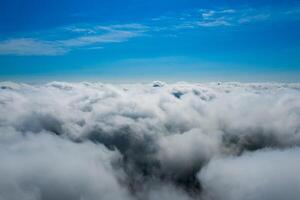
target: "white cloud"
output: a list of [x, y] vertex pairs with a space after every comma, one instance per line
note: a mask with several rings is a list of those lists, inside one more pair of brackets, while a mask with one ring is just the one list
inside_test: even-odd
[[280, 200], [284, 199], [289, 200], [298, 200], [300, 193], [300, 177], [298, 177], [300, 165], [300, 148], [294, 148], [286, 150], [272, 150], [260, 151], [253, 153], [248, 153], [238, 157], [224, 158], [211, 161], [205, 169], [201, 171], [198, 177], [202, 180], [203, 186], [206, 193], [206, 199], [231, 200], [238, 200], [242, 199], [249, 200]]
[[169, 174], [173, 174], [175, 176], [186, 176], [194, 170], [199, 168], [199, 165], [202, 165], [208, 161], [214, 155], [219, 153], [218, 150], [220, 143], [220, 138], [218, 138], [218, 135], [210, 134], [206, 134], [201, 131], [201, 129], [193, 129], [182, 134], [176, 134], [167, 136], [160, 139], [158, 143], [159, 143], [160, 150], [158, 156], [158, 158], [165, 173]]
[[[233, 199], [254, 192], [254, 185], [259, 185], [261, 189], [248, 198], [252, 200], [263, 196], [270, 197], [274, 194], [286, 194], [283, 190], [292, 183], [299, 184], [285, 169], [284, 163], [288, 163], [293, 174], [299, 167], [295, 155], [299, 153], [294, 147], [300, 146], [300, 84], [257, 83], [253, 84], [231, 83], [212, 83], [208, 84], [186, 83], [167, 84], [156, 80], [151, 84], [131, 84], [115, 85], [85, 82], [81, 83], [52, 82], [47, 84], [31, 85], [6, 82], [0, 84], [0, 155], [1, 161], [0, 176], [6, 178], [0, 180], [0, 198], [12, 200], [19, 199], [59, 199], [59, 196], [68, 199], [84, 198], [89, 200], [110, 198], [115, 199], [125, 198], [130, 199], [198, 199], [204, 196], [209, 198], [211, 193], [216, 200]], [[276, 183], [278, 170], [283, 171], [285, 177], [280, 183]], [[294, 197], [297, 191], [290, 187], [290, 197]], [[271, 153], [261, 153], [268, 148]], [[226, 186], [231, 187], [227, 190], [222, 189]], [[214, 177], [219, 177], [220, 183]], [[248, 173], [240, 169], [246, 169]]]
[[[78, 29], [87, 33], [89, 34], [82, 36], [64, 40], [60, 41], [61, 42], [63, 46], [70, 47], [77, 47], [86, 46], [104, 43], [114, 43], [123, 42], [135, 37], [141, 36], [146, 32], [148, 27], [145, 26], [141, 24], [114, 24], [116, 25], [101, 26], [97, 26], [90, 28], [86, 28]], [[77, 31], [79, 30], [77, 29], [79, 28], [71, 29]], [[105, 31], [106, 32], [101, 32], [101, 31]], [[98, 32], [100, 31], [101, 33]]]
[[162, 22], [166, 24], [163, 26], [158, 25], [155, 30], [160, 31], [176, 31], [179, 29], [191, 29], [199, 27], [205, 28], [214, 27], [227, 27], [232, 26], [245, 25], [249, 23], [254, 23], [267, 21], [271, 21], [288, 20], [297, 19], [299, 12], [297, 12], [298, 8], [294, 9], [288, 8], [290, 9], [278, 9], [270, 7], [268, 8], [259, 8], [243, 7], [238, 8], [216, 9], [200, 9], [179, 14], [172, 14], [165, 16], [155, 18], [155, 21]]
[[147, 31], [149, 33], [168, 32], [162, 36], [173, 37], [178, 35], [170, 34], [170, 30], [177, 33], [179, 29], [186, 29], [220, 27], [228, 27], [232, 26], [245, 25], [249, 23], [260, 22], [271, 20], [291, 20], [299, 18], [299, 8], [278, 9], [270, 8], [257, 8], [241, 7], [243, 8], [209, 9], [200, 9], [192, 11], [188, 11], [178, 14], [171, 14], [159, 16], [144, 22], [143, 24], [139, 23], [135, 23], [104, 25], [84, 25], [76, 26], [76, 25], [65, 27], [56, 40], [45, 40], [41, 38], [23, 37], [25, 38], [12, 38], [4, 40], [0, 40], [0, 55], [53, 55], [61, 55], [78, 48], [86, 48], [91, 50], [99, 49], [103, 43], [116, 43], [123, 42], [136, 37], [145, 36]]
[[118, 24], [109, 26], [110, 28], [115, 29], [122, 29], [122, 30], [126, 29], [135, 30], [140, 30], [144, 31], [149, 28], [150, 27], [148, 27], [144, 25], [135, 23], [130, 23], [132, 24]]
[[[4, 40], [0, 41], [0, 54], [5, 55], [19, 55], [23, 56], [42, 55], [52, 56], [57, 55], [61, 55], [66, 53], [76, 48], [82, 48], [86, 47], [92, 50], [95, 45], [99, 48], [99, 44], [108, 43], [114, 43], [123, 42], [135, 37], [141, 36], [147, 31], [147, 27], [139, 24], [122, 24], [118, 25], [103, 26], [87, 27], [67, 27], [63, 30], [74, 32], [80, 34], [79, 36], [73, 36], [70, 38], [59, 40], [61, 39], [51, 40], [47, 40], [31, 38], [16, 38]], [[68, 33], [64, 32], [62, 36]]]
[[222, 19], [216, 19], [212, 21], [201, 21], [197, 23], [198, 26], [205, 27], [211, 27], [224, 26], [228, 26], [232, 25], [228, 22]]
[[108, 43], [114, 43], [127, 41], [128, 39], [139, 36], [139, 35], [141, 32], [132, 31], [116, 30], [111, 30], [107, 33], [106, 33], [98, 35], [98, 34], [86, 36], [79, 37], [77, 38], [69, 39], [61, 41], [60, 42], [63, 46], [70, 47], [76, 47], [87, 46], [95, 44]]
[[47, 56], [61, 55], [69, 51], [65, 48], [61, 46], [56, 42], [47, 41], [39, 40], [31, 38], [19, 38], [17, 39], [12, 39], [1, 41], [0, 42], [0, 54], [5, 55], [29, 55], [27, 56], [34, 55], [49, 55]]
[[0, 167], [0, 199], [11, 200], [23, 199], [28, 200], [49, 199], [64, 200], [69, 199], [78, 200], [85, 199], [92, 200], [103, 199], [107, 200], [116, 199], [129, 199], [130, 196], [125, 188], [121, 186], [118, 179], [122, 179], [124, 175], [122, 171], [117, 171], [113, 169], [113, 162], [117, 162], [120, 157], [117, 152], [109, 151], [102, 146], [89, 143], [77, 144], [65, 139], [54, 136], [50, 134], [43, 134], [42, 132], [38, 135], [31, 134], [23, 137], [13, 130], [0, 128], [1, 132], [0, 147], [1, 166]]
[[202, 9], [198, 12], [200, 12], [201, 19], [195, 24], [199, 25], [197, 26], [208, 27], [227, 26], [247, 23], [259, 21], [263, 21], [267, 20], [270, 16], [270, 14], [265, 11], [263, 11], [252, 9], [243, 9], [237, 10], [233, 9], [217, 10], [210, 10]]
[[270, 15], [271, 14], [258, 14], [256, 15], [246, 16], [239, 19], [238, 22], [242, 24], [245, 23], [247, 23], [255, 21], [263, 21], [269, 19]]

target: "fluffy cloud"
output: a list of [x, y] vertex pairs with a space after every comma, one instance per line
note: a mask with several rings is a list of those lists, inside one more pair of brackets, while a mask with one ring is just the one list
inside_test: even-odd
[[299, 198], [300, 178], [298, 175], [300, 164], [300, 148], [294, 148], [286, 150], [274, 150], [260, 151], [253, 153], [248, 153], [239, 157], [233, 157], [213, 160], [209, 164], [198, 176], [202, 182], [208, 199], [237, 200], [241, 199], [252, 200], [257, 200], [261, 199], [270, 200], [281, 200], [279, 199], [295, 200]]
[[[300, 145], [300, 84], [258, 84], [224, 83], [196, 84], [184, 83], [168, 84], [157, 81], [152, 84], [143, 84], [115, 85], [96, 83], [73, 83], [55, 82], [39, 85], [30, 85], [6, 82], [0, 83], [0, 137], [1, 159], [5, 164], [0, 167], [0, 174], [10, 181], [0, 181], [0, 196], [5, 199], [59, 199], [59, 195], [65, 199], [83, 198], [88, 199], [162, 199], [194, 199], [209, 198], [211, 192], [214, 199], [233, 199], [252, 190], [244, 180], [245, 188], [235, 188], [236, 182], [228, 180], [228, 172], [224, 163], [231, 163], [238, 168], [240, 164], [250, 167], [256, 162], [256, 156], [260, 160], [260, 151], [270, 148], [274, 157], [282, 158], [280, 151], [273, 151], [273, 149], [288, 149], [283, 155], [292, 155], [295, 150], [288, 150]], [[255, 171], [262, 171], [261, 175], [262, 179], [255, 180], [264, 187], [256, 193], [255, 199], [267, 194], [264, 188], [272, 193], [272, 181], [263, 182], [270, 177], [264, 177], [264, 164], [256, 167]], [[215, 183], [216, 176], [229, 181], [228, 185], [233, 185], [230, 198], [220, 187], [228, 182]], [[236, 179], [247, 179], [247, 176], [236, 172]], [[266, 162], [273, 166], [273, 160], [265, 156]], [[271, 173], [275, 173], [280, 168], [270, 168]], [[292, 156], [286, 156], [284, 162], [288, 163]], [[294, 180], [287, 177], [285, 185]], [[252, 158], [248, 152], [257, 152]]]
[[65, 139], [54, 136], [50, 133], [45, 133], [41, 132], [37, 135], [29, 133], [23, 136], [12, 130], [1, 128], [0, 153], [1, 162], [0, 171], [0, 199], [10, 200], [23, 199], [29, 200], [48, 199], [88, 199], [92, 200], [101, 199], [129, 199], [129, 195], [125, 187], [121, 186], [118, 180], [123, 178], [124, 174], [117, 169], [113, 169], [114, 162], [119, 162], [120, 156], [117, 152], [109, 151], [101, 145], [97, 145], [90, 143], [77, 144]]

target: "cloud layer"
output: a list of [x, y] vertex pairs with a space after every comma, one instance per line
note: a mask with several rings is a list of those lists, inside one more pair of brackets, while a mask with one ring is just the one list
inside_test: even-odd
[[300, 164], [298, 159], [300, 140], [300, 84], [258, 84], [224, 83], [197, 84], [185, 83], [167, 84], [156, 80], [153, 84], [114, 85], [97, 83], [75, 83], [53, 82], [41, 85], [31, 85], [7, 82], [0, 83], [0, 157], [1, 161], [0, 172], [0, 198], [9, 200], [22, 199], [30, 200], [85, 199], [89, 200], [98, 199], [218, 199], [298, 199], [300, 182], [296, 174]]

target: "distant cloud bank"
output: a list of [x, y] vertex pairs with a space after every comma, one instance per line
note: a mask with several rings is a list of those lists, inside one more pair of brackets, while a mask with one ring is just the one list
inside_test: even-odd
[[253, 84], [231, 83], [211, 83], [207, 84], [185, 83], [168, 84], [160, 81], [156, 81], [151, 84], [122, 84], [116, 85], [85, 82], [79, 83], [53, 82], [46, 84], [35, 85], [7, 82], [0, 82], [0, 199], [11, 200], [72, 200], [120, 199], [135, 200], [139, 199], [154, 200], [164, 199], [181, 200], [199, 199], [204, 200], [275, 200], [279, 199], [296, 200], [300, 197], [300, 180], [299, 176], [300, 158], [300, 84], [259, 83]]

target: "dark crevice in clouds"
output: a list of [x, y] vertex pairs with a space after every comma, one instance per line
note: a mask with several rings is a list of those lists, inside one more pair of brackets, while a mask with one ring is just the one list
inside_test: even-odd
[[[84, 199], [89, 200], [104, 199], [147, 199], [151, 200], [162, 199], [188, 200], [193, 199], [209, 200], [262, 199], [297, 199], [300, 194], [297, 188], [300, 184], [297, 173], [300, 162], [298, 158], [300, 141], [300, 84], [258, 83], [209, 83], [205, 84], [189, 83], [167, 84], [156, 80], [153, 84], [124, 84], [115, 85], [96, 83], [76, 83], [54, 82], [43, 85], [31, 85], [7, 82], [0, 83], [0, 199], [11, 200], [23, 199], [30, 200]], [[279, 171], [283, 172], [285, 178], [281, 178]]]

